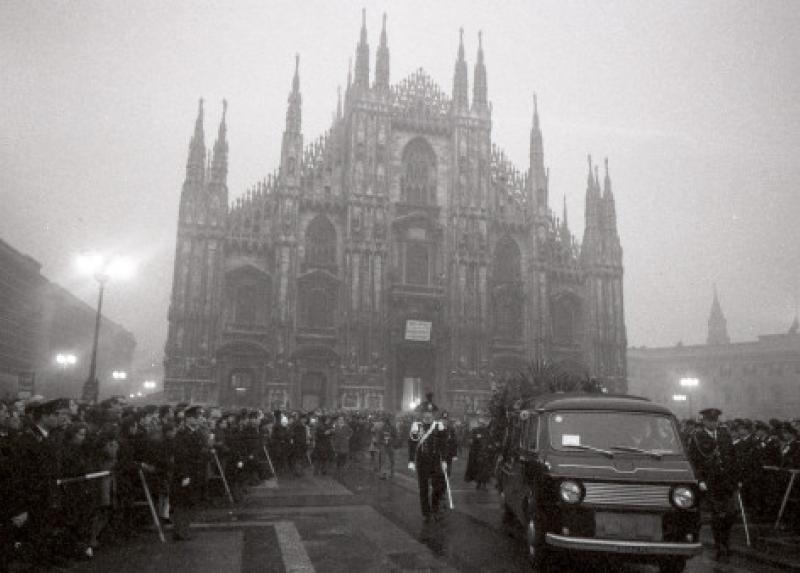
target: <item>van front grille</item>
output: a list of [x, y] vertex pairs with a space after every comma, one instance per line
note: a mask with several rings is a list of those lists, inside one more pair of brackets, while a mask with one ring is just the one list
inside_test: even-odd
[[600, 505], [619, 505], [649, 507], [667, 508], [671, 506], [669, 498], [670, 492], [670, 486], [615, 483], [584, 482], [585, 494], [583, 502]]

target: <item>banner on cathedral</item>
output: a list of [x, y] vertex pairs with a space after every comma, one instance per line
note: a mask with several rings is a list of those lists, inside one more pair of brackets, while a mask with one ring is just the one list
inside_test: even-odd
[[431, 338], [431, 332], [432, 324], [430, 321], [408, 320], [406, 322], [405, 339], [407, 341], [429, 342]]

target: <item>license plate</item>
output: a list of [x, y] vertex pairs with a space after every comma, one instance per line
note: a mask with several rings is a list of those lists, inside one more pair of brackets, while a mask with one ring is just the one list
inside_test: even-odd
[[660, 541], [663, 537], [661, 516], [649, 514], [633, 514], [602, 512], [595, 512], [595, 537], [606, 539]]

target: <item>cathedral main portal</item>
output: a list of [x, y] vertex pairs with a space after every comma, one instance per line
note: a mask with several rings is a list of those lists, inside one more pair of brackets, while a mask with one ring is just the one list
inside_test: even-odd
[[395, 371], [392, 397], [396, 410], [412, 410], [423, 398], [425, 393], [433, 391], [435, 384], [436, 371], [435, 367], [436, 359], [434, 347], [430, 344], [400, 344], [395, 347]]

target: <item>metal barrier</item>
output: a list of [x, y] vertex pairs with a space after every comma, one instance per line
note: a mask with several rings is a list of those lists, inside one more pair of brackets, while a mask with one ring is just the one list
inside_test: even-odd
[[774, 529], [778, 529], [791, 493], [798, 474], [800, 473], [800, 469], [788, 469], [775, 466], [762, 466], [764, 470], [775, 471], [782, 471], [790, 474], [790, 479], [783, 497], [779, 511], [774, 525]]

